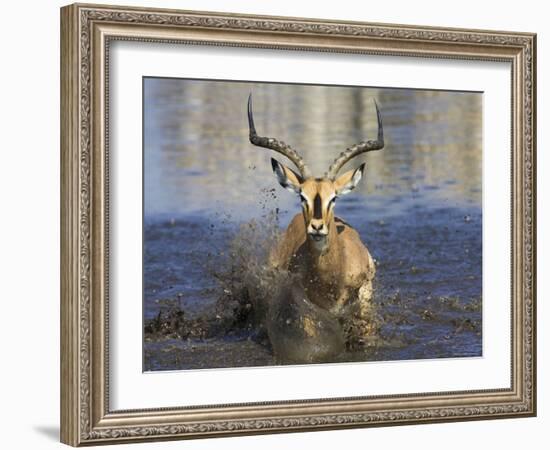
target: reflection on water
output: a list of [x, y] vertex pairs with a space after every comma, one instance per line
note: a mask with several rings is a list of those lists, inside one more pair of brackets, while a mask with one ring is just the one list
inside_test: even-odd
[[[409, 90], [377, 89], [247, 83], [235, 83], [154, 79], [145, 79], [145, 215], [152, 216], [158, 214], [210, 214], [217, 208], [231, 210], [238, 206], [238, 216], [251, 218], [257, 211], [258, 190], [274, 186], [269, 151], [249, 145], [245, 110], [248, 93], [253, 92], [256, 125], [260, 134], [281, 138], [301, 152], [315, 173], [322, 174], [336, 155], [350, 145], [377, 134], [373, 99], [377, 100], [382, 110], [387, 149], [360, 157], [351, 164], [367, 161], [366, 178], [356, 192], [371, 210], [373, 202], [384, 214], [401, 212], [395, 202], [384, 205], [387, 199], [415, 197], [415, 201], [432, 205], [434, 200], [448, 206], [481, 203], [481, 94]], [[296, 208], [295, 199], [288, 196], [280, 198], [281, 208]]]
[[[148, 78], [144, 80], [145, 107], [144, 112], [145, 318], [155, 317], [165, 299], [178, 299], [189, 313], [198, 316], [211, 314], [216, 296], [216, 284], [204, 271], [206, 254], [222, 252], [236, 226], [278, 207], [282, 227], [299, 210], [297, 198], [277, 185], [269, 160], [273, 156], [283, 160], [282, 156], [249, 144], [246, 111], [247, 94], [253, 92], [255, 124], [260, 134], [284, 140], [300, 152], [315, 173], [321, 175], [340, 151], [359, 141], [376, 137], [375, 98], [382, 112], [386, 145], [384, 150], [363, 155], [350, 162], [351, 167], [367, 162], [365, 176], [356, 190], [338, 202], [336, 213], [357, 229], [378, 263], [377, 294], [388, 334], [406, 336], [406, 344], [380, 351], [373, 359], [398, 359], [481, 355], [481, 193], [482, 156], [481, 119], [482, 95], [478, 93], [225, 82]], [[191, 346], [204, 348], [205, 342], [169, 342], [178, 362], [158, 359], [160, 342], [145, 343], [146, 366], [152, 370], [273, 364], [264, 347], [252, 345], [244, 338], [242, 347], [227, 339], [212, 339], [205, 348], [218, 349], [224, 356], [223, 362], [191, 355]]]

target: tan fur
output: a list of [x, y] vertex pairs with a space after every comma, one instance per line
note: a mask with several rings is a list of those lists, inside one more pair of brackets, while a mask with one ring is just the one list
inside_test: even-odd
[[338, 191], [344, 188], [344, 186], [351, 182], [352, 179], [355, 172], [355, 170], [351, 170], [346, 172], [337, 178], [334, 182], [334, 187], [336, 191]]
[[289, 180], [292, 184], [297, 185], [301, 184], [300, 183], [300, 176], [295, 172], [291, 169], [283, 165], [281, 165], [284, 171], [285, 175]]
[[[339, 317], [348, 319], [347, 314], [356, 315], [366, 323], [370, 323], [372, 283], [375, 273], [375, 266], [372, 258], [355, 229], [333, 215], [337, 197], [351, 192], [362, 178], [364, 164], [354, 170], [345, 173], [336, 179], [310, 177], [304, 180], [297, 174], [273, 159], [272, 166], [280, 184], [286, 189], [298, 195], [302, 203], [302, 214], [297, 214], [292, 220], [282, 238], [270, 253], [270, 262], [272, 266], [290, 273], [298, 277], [301, 289], [295, 290], [300, 298], [287, 299], [290, 305], [294, 301], [298, 305], [304, 294], [309, 302]], [[352, 310], [348, 309], [347, 305], [353, 305]]]
[[299, 275], [310, 301], [324, 308], [337, 313], [354, 295], [360, 303], [369, 303], [372, 295], [372, 283], [375, 273], [375, 265], [369, 252], [362, 242], [357, 232], [347, 224], [332, 216], [329, 226], [329, 242], [327, 251], [318, 255], [311, 248], [306, 236], [305, 220], [303, 214], [297, 214], [292, 220], [282, 238], [273, 249], [270, 255], [270, 261], [273, 266]]

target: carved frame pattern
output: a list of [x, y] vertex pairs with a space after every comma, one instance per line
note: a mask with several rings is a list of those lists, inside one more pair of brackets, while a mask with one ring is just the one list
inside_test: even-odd
[[[338, 23], [333, 21], [86, 5], [72, 5], [62, 8], [62, 280], [62, 397], [61, 427], [62, 441], [75, 446], [163, 438], [183, 438], [395, 424], [506, 417], [533, 416], [536, 410], [535, 265], [535, 178], [535, 72], [536, 36], [532, 34], [357, 23]], [[108, 246], [105, 230], [108, 226], [108, 148], [108, 120], [101, 101], [108, 95], [104, 74], [108, 61], [109, 42], [114, 39], [285, 49], [486, 60], [511, 61], [513, 69], [512, 173], [513, 215], [513, 324], [512, 389], [461, 393], [414, 394], [403, 396], [320, 400], [236, 405], [237, 412], [228, 412], [226, 406], [164, 410], [113, 412], [108, 409], [108, 338], [106, 330], [108, 315], [106, 258]], [[358, 402], [356, 412], [341, 408]], [[284, 413], [285, 406], [293, 406], [293, 413]]]

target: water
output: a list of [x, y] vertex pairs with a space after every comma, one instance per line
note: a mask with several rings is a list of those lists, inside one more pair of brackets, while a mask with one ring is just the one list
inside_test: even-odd
[[[355, 227], [377, 263], [374, 299], [380, 324], [380, 337], [370, 349], [342, 355], [342, 360], [385, 360], [480, 356], [482, 352], [482, 182], [481, 94], [452, 92], [195, 81], [149, 78], [145, 80], [144, 143], [144, 274], [145, 370], [186, 369], [270, 365], [275, 363], [265, 336], [255, 322], [230, 316], [246, 314], [225, 304], [229, 270], [253, 271], [253, 264], [259, 265], [275, 226], [284, 228], [299, 209], [298, 199], [278, 185], [268, 160], [273, 156], [283, 161], [282, 156], [249, 144], [246, 111], [248, 93], [253, 92], [255, 121], [259, 134], [280, 138], [299, 151], [316, 174], [322, 174], [337, 154], [351, 144], [377, 135], [373, 98], [382, 108], [386, 149], [359, 157], [348, 164], [349, 169], [366, 161], [365, 176], [355, 191], [337, 201], [336, 214]], [[149, 333], [154, 321], [163, 318], [164, 332]]]

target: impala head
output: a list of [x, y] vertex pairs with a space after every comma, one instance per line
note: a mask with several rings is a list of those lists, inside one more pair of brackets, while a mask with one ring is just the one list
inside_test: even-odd
[[322, 250], [328, 246], [329, 233], [334, 217], [334, 209], [337, 198], [352, 191], [361, 180], [365, 164], [361, 164], [358, 168], [349, 171], [334, 179], [327, 177], [318, 178], [310, 177], [305, 179], [299, 174], [272, 158], [271, 162], [273, 170], [281, 186], [298, 195], [301, 203], [308, 238], [317, 249]]
[[368, 140], [348, 148], [335, 159], [323, 177], [313, 177], [300, 155], [288, 145], [277, 139], [258, 136], [255, 129], [252, 112], [252, 100], [250, 95], [248, 101], [249, 138], [252, 144], [279, 152], [292, 161], [298, 170], [298, 172], [284, 165], [275, 159], [271, 159], [273, 170], [281, 186], [299, 196], [301, 202], [308, 240], [316, 248], [322, 251], [328, 246], [330, 228], [333, 223], [334, 215], [334, 209], [337, 198], [350, 192], [357, 186], [362, 177], [365, 166], [364, 162], [356, 168], [338, 176], [338, 171], [350, 160], [361, 153], [382, 149], [384, 145], [381, 117], [377, 104], [376, 108], [378, 121], [378, 136], [376, 141]]

